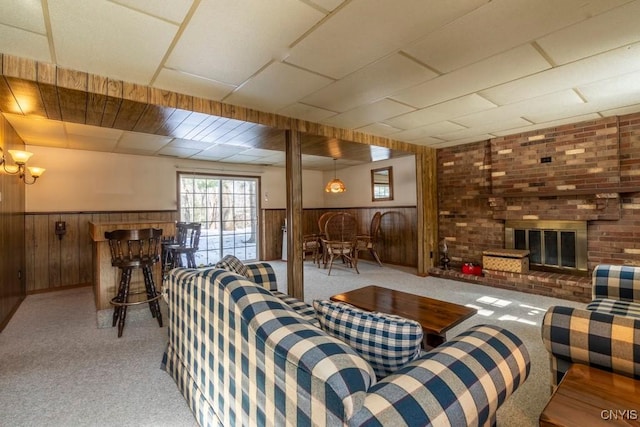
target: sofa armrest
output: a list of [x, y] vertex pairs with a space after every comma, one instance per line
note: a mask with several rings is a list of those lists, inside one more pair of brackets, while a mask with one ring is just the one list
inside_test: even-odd
[[265, 262], [256, 262], [258, 263], [246, 264], [246, 266], [248, 269], [247, 275], [248, 279], [261, 286], [271, 291], [277, 290], [277, 284], [275, 272], [270, 264]]
[[497, 326], [481, 325], [470, 329], [402, 368], [398, 372], [383, 379], [369, 390], [362, 409], [349, 420], [350, 426], [397, 425], [417, 426], [434, 425], [470, 426], [495, 424], [496, 409], [526, 380], [530, 371], [530, 357], [522, 341], [510, 332]]
[[597, 299], [606, 298], [625, 301], [636, 302], [640, 302], [640, 267], [616, 265], [599, 265], [595, 267], [592, 276], [592, 299]]
[[554, 306], [549, 308], [544, 317], [542, 325], [542, 339], [545, 346], [550, 355], [552, 388], [556, 387], [566, 372], [573, 363], [580, 363], [640, 379], [640, 319], [614, 315], [582, 309], [559, 306]]

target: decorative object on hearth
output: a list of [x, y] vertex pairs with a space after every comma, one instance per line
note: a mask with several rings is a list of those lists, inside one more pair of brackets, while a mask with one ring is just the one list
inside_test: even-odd
[[[8, 151], [16, 165], [7, 168], [7, 163], [2, 148], [0, 148], [0, 165], [2, 165], [4, 170], [7, 174], [16, 175], [26, 184], [30, 185], [35, 183], [38, 178], [45, 172], [44, 168], [37, 167], [33, 166], [27, 167], [26, 164], [29, 158], [34, 154], [26, 151], [16, 150], [8, 150]], [[27, 169], [33, 180], [31, 181], [27, 181]]]
[[473, 264], [474, 263], [464, 263], [462, 267], [462, 273], [465, 274], [474, 275], [478, 276], [482, 275], [482, 266]]
[[519, 273], [527, 273], [529, 270], [529, 250], [507, 249], [493, 249], [483, 251], [483, 264], [486, 269], [499, 271]]
[[334, 179], [328, 182], [326, 186], [325, 187], [325, 192], [336, 193], [342, 193], [346, 191], [346, 187], [344, 183], [339, 179], [337, 178], [336, 165], [336, 160], [338, 160], [334, 158]]
[[441, 251], [442, 255], [441, 256], [441, 265], [442, 269], [446, 270], [450, 270], [449, 269], [450, 258], [448, 256], [448, 246], [445, 239], [442, 240]]

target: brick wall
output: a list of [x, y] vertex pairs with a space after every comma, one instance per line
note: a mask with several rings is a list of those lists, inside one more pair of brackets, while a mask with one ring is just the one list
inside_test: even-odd
[[[446, 238], [452, 265], [456, 267], [465, 262], [481, 263], [483, 249], [504, 247], [504, 219], [548, 219], [588, 221], [588, 266], [590, 270], [599, 263], [640, 265], [640, 113], [631, 115], [612, 117], [526, 133], [501, 137], [486, 141], [438, 150], [439, 240]], [[567, 289], [555, 291], [547, 289], [541, 294], [567, 297]], [[587, 292], [576, 292], [582, 299]], [[509, 279], [522, 285], [521, 280]]]

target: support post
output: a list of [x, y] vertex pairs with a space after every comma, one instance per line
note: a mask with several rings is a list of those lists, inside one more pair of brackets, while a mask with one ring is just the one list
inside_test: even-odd
[[286, 215], [287, 221], [287, 294], [301, 300], [304, 300], [303, 259], [302, 240], [303, 236], [302, 223], [302, 182], [301, 143], [300, 132], [291, 130], [285, 130], [286, 156], [286, 187], [287, 211]]
[[423, 148], [423, 150], [415, 155], [416, 165], [417, 212], [418, 263], [417, 272], [418, 276], [427, 276], [429, 268], [433, 267], [439, 256], [437, 243], [438, 239], [437, 189], [436, 160], [435, 150], [428, 148]]

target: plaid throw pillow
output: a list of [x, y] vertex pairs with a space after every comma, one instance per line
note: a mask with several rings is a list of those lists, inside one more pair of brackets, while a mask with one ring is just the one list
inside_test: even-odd
[[419, 357], [423, 335], [422, 327], [418, 322], [394, 315], [384, 313], [364, 311], [345, 303], [315, 300], [313, 304], [322, 329], [348, 344], [370, 363], [379, 379], [392, 373], [407, 363]]
[[233, 255], [228, 254], [224, 256], [221, 260], [216, 263], [215, 267], [227, 270], [243, 276], [245, 277], [249, 277], [249, 273], [248, 268], [243, 262]]

